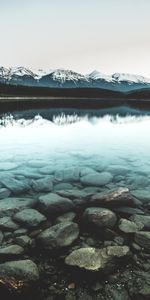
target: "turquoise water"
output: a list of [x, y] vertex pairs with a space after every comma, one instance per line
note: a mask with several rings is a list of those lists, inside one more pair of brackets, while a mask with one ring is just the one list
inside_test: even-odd
[[[103, 189], [112, 189], [121, 186], [126, 186], [132, 191], [138, 191], [147, 195], [150, 191], [150, 116], [147, 114], [129, 115], [120, 116], [117, 114], [105, 114], [101, 115], [93, 114], [89, 117], [86, 113], [82, 114], [75, 113], [71, 115], [66, 113], [54, 115], [49, 120], [37, 114], [31, 118], [7, 116], [1, 117], [0, 122], [0, 189], [7, 188], [13, 196], [16, 189], [12, 189], [4, 178], [12, 178], [19, 182], [25, 182], [27, 179], [29, 187], [28, 193], [32, 193], [32, 180], [43, 179], [50, 175], [53, 182], [53, 189], [59, 183], [66, 182], [70, 183], [72, 187], [82, 189], [89, 184], [83, 184], [81, 177], [89, 174], [93, 171], [103, 175], [103, 171], [112, 175], [112, 179], [104, 185], [91, 183], [89, 186], [99, 186]], [[63, 175], [67, 172], [68, 176]]]

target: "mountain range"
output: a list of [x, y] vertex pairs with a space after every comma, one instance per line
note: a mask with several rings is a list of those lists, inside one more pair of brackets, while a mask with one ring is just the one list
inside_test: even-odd
[[65, 89], [88, 88], [92, 89], [94, 88], [126, 93], [133, 91], [144, 89], [150, 89], [150, 79], [146, 78], [142, 76], [122, 73], [117, 73], [110, 75], [106, 75], [97, 71], [93, 71], [92, 73], [85, 75], [74, 72], [70, 70], [60, 69], [46, 71], [40, 70], [37, 71], [23, 67], [11, 68], [0, 67], [0, 84], [5, 85], [17, 86], [32, 87], [50, 88]]

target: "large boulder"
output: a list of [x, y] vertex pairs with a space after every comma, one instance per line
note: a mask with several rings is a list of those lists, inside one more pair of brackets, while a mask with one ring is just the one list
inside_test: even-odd
[[90, 207], [92, 208], [88, 208], [84, 211], [83, 218], [86, 224], [90, 226], [91, 225], [93, 225], [98, 228], [112, 228], [115, 226], [117, 219], [116, 214], [110, 210], [105, 208], [95, 207]]
[[93, 271], [102, 271], [106, 273], [108, 272], [108, 273], [115, 269], [116, 267], [117, 260], [121, 259], [119, 258], [124, 258], [130, 254], [130, 250], [128, 246], [108, 246], [108, 247], [100, 249], [98, 249], [90, 247], [86, 248], [82, 248], [75, 250], [68, 255], [65, 260], [65, 263], [70, 266], [77, 267], [84, 270]]
[[8, 216], [12, 216], [15, 213], [25, 208], [30, 207], [34, 207], [36, 205], [37, 201], [35, 199], [29, 198], [21, 198], [9, 197], [11, 198], [6, 198], [0, 201], [0, 217]]
[[45, 221], [46, 221], [46, 217], [36, 210], [35, 209], [31, 209], [27, 208], [29, 209], [25, 209], [17, 213], [13, 216], [13, 220], [14, 220], [20, 224], [21, 224], [26, 227], [29, 228], [38, 226], [39, 224]]
[[53, 250], [53, 249], [57, 249], [71, 245], [78, 237], [79, 235], [79, 229], [77, 224], [72, 222], [63, 222], [65, 223], [60, 223], [49, 228], [45, 230], [37, 236], [37, 239], [36, 239], [39, 246], [43, 248]]
[[86, 186], [86, 185], [91, 186], [104, 186], [111, 182], [113, 178], [113, 176], [108, 172], [100, 172], [102, 173], [95, 172], [91, 172], [91, 173], [81, 177], [80, 180], [82, 184]]
[[137, 199], [130, 193], [128, 188], [122, 187], [121, 187], [116, 190], [111, 192], [104, 193], [104, 192], [99, 193], [93, 196], [90, 202], [94, 205], [102, 205], [102, 204], [106, 206], [106, 205], [110, 207], [119, 206], [127, 206], [125, 205], [134, 206], [132, 207], [140, 206], [142, 203]]
[[56, 215], [60, 215], [69, 211], [73, 211], [74, 209], [74, 205], [72, 201], [64, 197], [62, 197], [58, 195], [53, 193], [49, 193], [49, 194], [42, 196], [39, 197], [39, 210], [47, 215], [52, 216]]

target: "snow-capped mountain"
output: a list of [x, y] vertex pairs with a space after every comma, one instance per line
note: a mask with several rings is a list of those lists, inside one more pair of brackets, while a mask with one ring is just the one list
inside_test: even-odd
[[74, 72], [70, 70], [61, 69], [51, 70], [45, 71], [40, 69], [38, 70], [30, 69], [22, 67], [12, 68], [8, 68], [0, 67], [0, 83], [10, 84], [13, 85], [34, 86], [52, 88], [50, 87], [57, 88], [101, 88], [116, 91], [128, 92], [129, 91], [144, 88], [150, 88], [150, 79], [146, 78], [142, 76], [122, 73], [117, 73], [110, 75], [106, 75], [96, 70], [89, 74], [85, 75]]

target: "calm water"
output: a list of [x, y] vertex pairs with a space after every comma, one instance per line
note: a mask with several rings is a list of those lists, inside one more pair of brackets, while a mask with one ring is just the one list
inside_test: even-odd
[[[128, 187], [133, 191], [150, 191], [150, 118], [149, 114], [144, 113], [119, 115], [113, 112], [100, 114], [92, 112], [92, 114], [82, 113], [57, 113], [57, 115], [51, 112], [49, 117], [41, 116], [35, 112], [31, 112], [30, 116], [25, 113], [13, 116], [7, 115], [1, 117], [0, 122], [0, 189], [5, 187], [11, 190], [11, 195], [21, 193], [10, 186], [10, 179], [13, 178], [15, 183], [28, 181], [29, 188], [27, 192], [32, 193], [32, 181], [43, 179], [50, 175], [54, 186], [59, 183], [66, 182], [70, 183], [75, 188], [83, 188], [88, 185], [97, 186], [99, 184], [83, 184], [81, 180], [82, 175], [88, 175], [92, 172], [109, 172], [112, 176], [112, 180], [104, 186], [100, 185], [102, 189], [112, 189], [118, 186], [124, 186]], [[67, 178], [64, 174], [68, 174]]]

